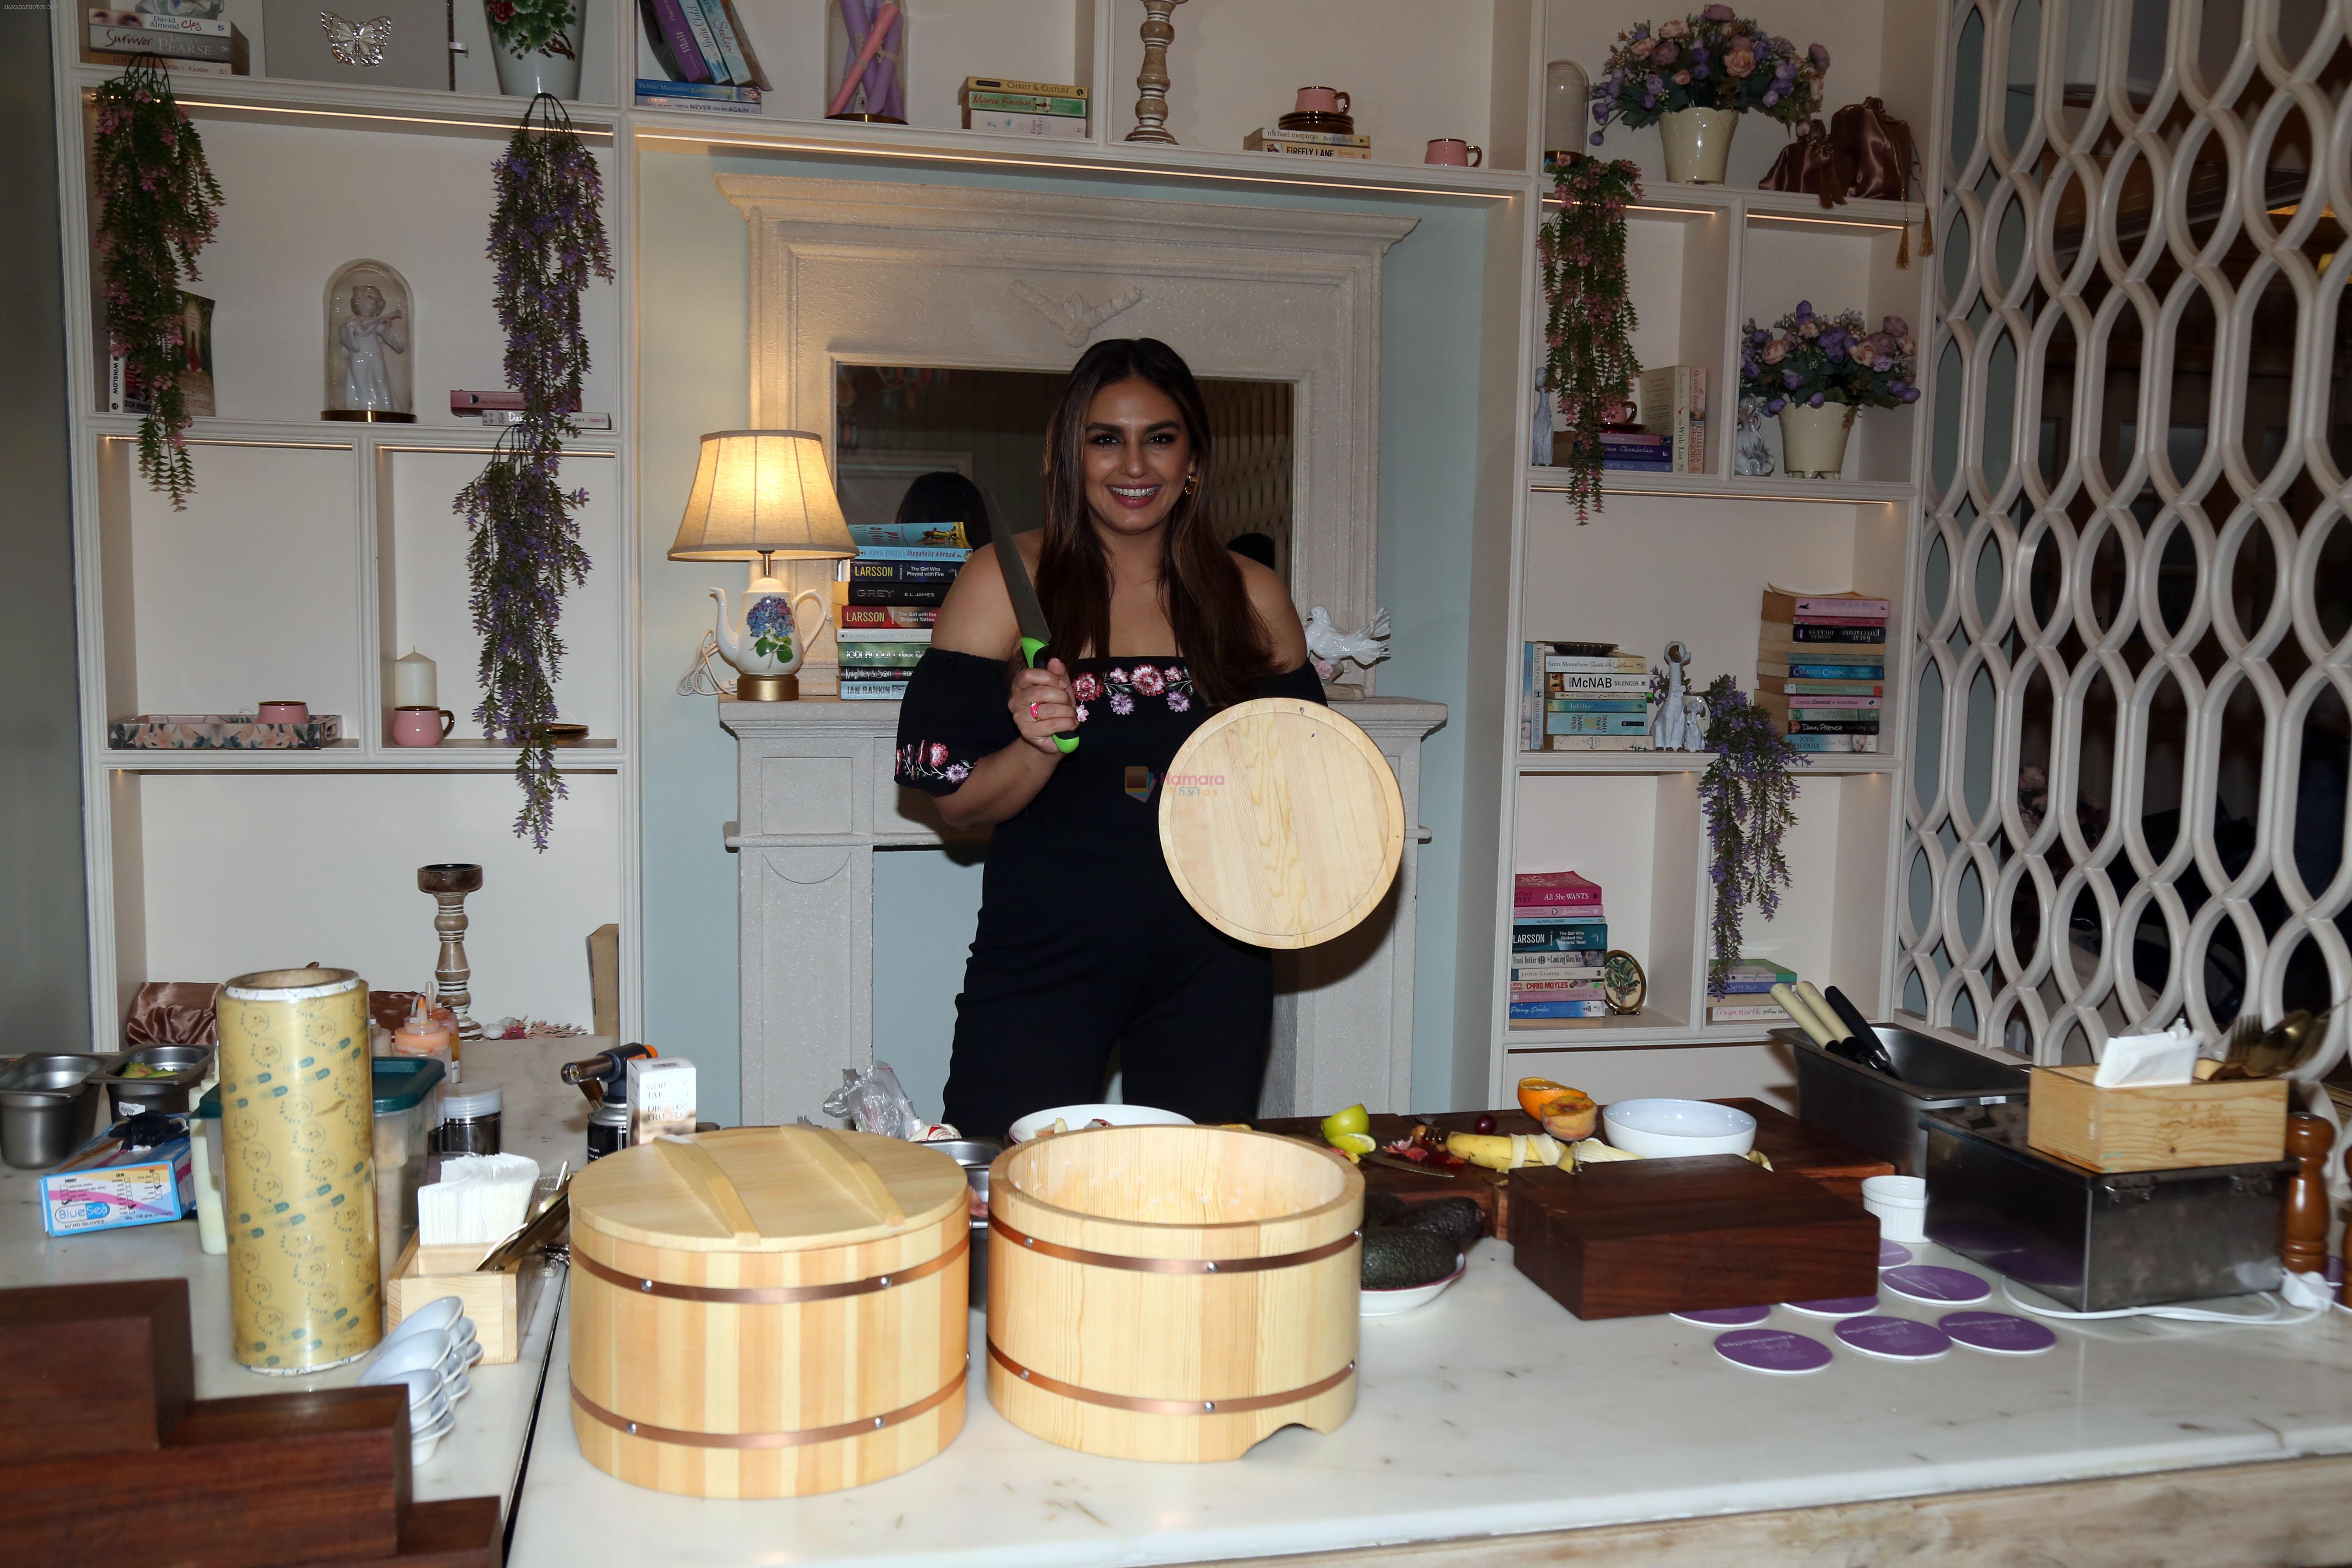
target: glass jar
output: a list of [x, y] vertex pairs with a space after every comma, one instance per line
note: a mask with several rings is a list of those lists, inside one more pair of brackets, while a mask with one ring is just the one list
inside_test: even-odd
[[500, 1153], [502, 1139], [502, 1091], [496, 1088], [446, 1092], [442, 1100], [442, 1121], [437, 1136], [437, 1148], [443, 1153], [478, 1155]]
[[1544, 158], [1547, 173], [1555, 173], [1569, 156], [1585, 153], [1592, 128], [1590, 122], [1590, 80], [1585, 69], [1573, 60], [1560, 59], [1547, 63], [1543, 103]]
[[[826, 31], [827, 118], [907, 124], [907, 36], [910, 23], [905, 0], [828, 0]], [[879, 26], [882, 38], [868, 51], [868, 42]]]

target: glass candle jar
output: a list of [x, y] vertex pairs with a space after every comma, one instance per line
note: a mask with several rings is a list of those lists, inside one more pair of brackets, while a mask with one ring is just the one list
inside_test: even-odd
[[827, 118], [907, 124], [907, 35], [910, 25], [906, 0], [828, 0], [826, 35]]

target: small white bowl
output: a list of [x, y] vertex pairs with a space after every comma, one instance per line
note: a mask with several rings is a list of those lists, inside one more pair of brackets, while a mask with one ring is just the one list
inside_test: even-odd
[[1114, 1104], [1081, 1104], [1051, 1108], [1026, 1115], [1012, 1123], [1007, 1134], [1013, 1144], [1030, 1141], [1052, 1129], [1056, 1120], [1064, 1121], [1071, 1131], [1083, 1131], [1097, 1119], [1115, 1126], [1162, 1125], [1192, 1126], [1192, 1120], [1173, 1112], [1139, 1105]]
[[1370, 1318], [1391, 1316], [1412, 1310], [1433, 1301], [1466, 1272], [1466, 1255], [1457, 1255], [1457, 1267], [1452, 1273], [1439, 1279], [1419, 1286], [1389, 1289], [1362, 1289], [1360, 1293], [1360, 1317]]
[[373, 1369], [361, 1378], [362, 1386], [403, 1386], [408, 1391], [413, 1432], [449, 1417], [452, 1410], [440, 1374], [435, 1370], [383, 1371]]
[[1758, 1124], [1753, 1117], [1736, 1109], [1699, 1100], [1667, 1099], [1643, 1099], [1617, 1101], [1603, 1109], [1604, 1141], [1612, 1146], [1644, 1158], [1668, 1158], [1718, 1154], [1744, 1155], [1753, 1149]]
[[444, 1364], [454, 1348], [445, 1329], [429, 1334], [421, 1334], [381, 1350], [370, 1364], [369, 1379], [378, 1382], [389, 1381], [389, 1374], [415, 1371], [427, 1372], [446, 1379], [447, 1370]]
[[404, 1315], [400, 1321], [386, 1331], [382, 1343], [388, 1345], [418, 1333], [447, 1330], [463, 1318], [463, 1301], [457, 1295], [448, 1295], [429, 1301]]

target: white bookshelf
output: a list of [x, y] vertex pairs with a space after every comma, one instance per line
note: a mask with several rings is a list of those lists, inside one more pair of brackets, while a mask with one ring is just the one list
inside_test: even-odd
[[[80, 61], [78, 10], [54, 13], [69, 280], [94, 1014], [105, 1039], [131, 986], [202, 956], [204, 931], [246, 921], [302, 963], [322, 882], [392, 910], [379, 940], [415, 950], [412, 865], [467, 850], [525, 910], [614, 908], [623, 928], [623, 1029], [641, 1030], [639, 690], [677, 661], [667, 645], [641, 658], [636, 563], [646, 531], [666, 530], [677, 498], [640, 492], [639, 405], [665, 390], [639, 384], [636, 170], [650, 156], [767, 153], [847, 174], [1013, 175], [1068, 190], [1281, 191], [1370, 202], [1457, 202], [1485, 216], [1478, 471], [1471, 526], [1474, 602], [1498, 609], [1473, 625], [1454, 1076], [1465, 1103], [1515, 1077], [1515, 1061], [1601, 1045], [1665, 1062], [1673, 1047], [1736, 1047], [1761, 1032], [1696, 1025], [1706, 909], [1694, 755], [1522, 753], [1517, 742], [1518, 644], [1528, 637], [1605, 636], [1653, 655], [1674, 636], [1699, 644], [1699, 670], [1752, 677], [1758, 595], [1766, 581], [1901, 595], [1919, 459], [1916, 421], [1867, 428], [1840, 480], [1741, 479], [1728, 471], [1731, 334], [1800, 279], [1820, 305], [1923, 315], [1927, 267], [1891, 268], [1899, 204], [1840, 207], [1749, 188], [1781, 139], [1765, 121], [1743, 127], [1727, 188], [1649, 185], [1631, 231], [1644, 363], [1708, 363], [1718, 389], [1710, 474], [1612, 477], [1607, 511], [1580, 531], [1528, 450], [1540, 310], [1533, 246], [1545, 199], [1539, 104], [1546, 59], [1574, 57], [1595, 74], [1623, 15], [1558, 0], [1475, 0], [1466, 7], [1366, 0], [1341, 27], [1317, 0], [1179, 10], [1168, 145], [1129, 143], [1141, 10], [1129, 0], [922, 0], [914, 19], [908, 126], [824, 120], [823, 0], [737, 0], [775, 87], [754, 117], [634, 106], [641, 49], [635, 5], [590, 0], [581, 101], [566, 107], [603, 165], [618, 286], [590, 290], [591, 409], [613, 413], [615, 429], [583, 436], [566, 469], [597, 496], [583, 521], [597, 574], [571, 601], [563, 704], [592, 724], [592, 743], [561, 753], [573, 788], [548, 856], [509, 858], [512, 754], [480, 742], [408, 752], [383, 734], [388, 662], [414, 641], [439, 662], [444, 707], [468, 708], [475, 646], [463, 619], [463, 524], [446, 509], [491, 434], [435, 411], [442, 388], [499, 384], [500, 352], [482, 244], [489, 208], [488, 159], [524, 106], [496, 93], [478, 0], [456, 0], [458, 36], [471, 46], [448, 94], [269, 78], [259, 0], [227, 0], [253, 46], [253, 76], [176, 81], [228, 191], [230, 210], [197, 288], [219, 300], [222, 417], [195, 422], [198, 499], [175, 518], [139, 485], [125, 458], [135, 420], [94, 413], [83, 103], [111, 70]], [[1901, 731], [1895, 709], [1880, 754], [1819, 758], [1806, 782], [1791, 952], [1861, 996], [1883, 994]], [[1593, 1030], [1507, 1030], [1501, 968], [1512, 871], [1556, 864], [1600, 870], [1618, 936], [1649, 968], [1653, 1007]], [[333, 265], [370, 254], [401, 266], [418, 293], [417, 426], [372, 428], [318, 422], [318, 289]], [[1934, 50], [1925, 0], [1822, 0], [1767, 24], [1838, 50], [1833, 102], [1875, 93], [1924, 129]], [[109, 752], [106, 720], [168, 704], [226, 710], [287, 685], [347, 722], [342, 747], [286, 755]], [[956, 86], [976, 72], [1084, 82], [1094, 109], [1083, 141], [995, 137], [961, 130]], [[1240, 144], [1311, 80], [1348, 89], [1375, 155], [1360, 163], [1244, 153]], [[295, 592], [239, 597], [233, 624], [206, 610], [260, 562]], [[1423, 143], [1444, 135], [1483, 145], [1482, 169], [1425, 166]], [[1614, 129], [1601, 153], [1655, 164], [1657, 132]], [[544, 972], [583, 935], [564, 930], [511, 962]], [[320, 201], [358, 170], [384, 193], [371, 205]], [[207, 906], [200, 868], [234, 863]]]

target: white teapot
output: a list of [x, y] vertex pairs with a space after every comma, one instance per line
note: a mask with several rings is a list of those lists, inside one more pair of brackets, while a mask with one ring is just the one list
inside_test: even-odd
[[[831, 624], [828, 601], [813, 589], [793, 594], [780, 578], [765, 576], [752, 578], [745, 595], [742, 618], [740, 625], [730, 607], [728, 593], [716, 586], [708, 591], [717, 603], [716, 633], [724, 657], [740, 672], [738, 697], [744, 700], [780, 700], [797, 696], [796, 676], [804, 659], [807, 646]], [[803, 601], [814, 602], [820, 614], [816, 627], [803, 634], [797, 620], [797, 611]]]

